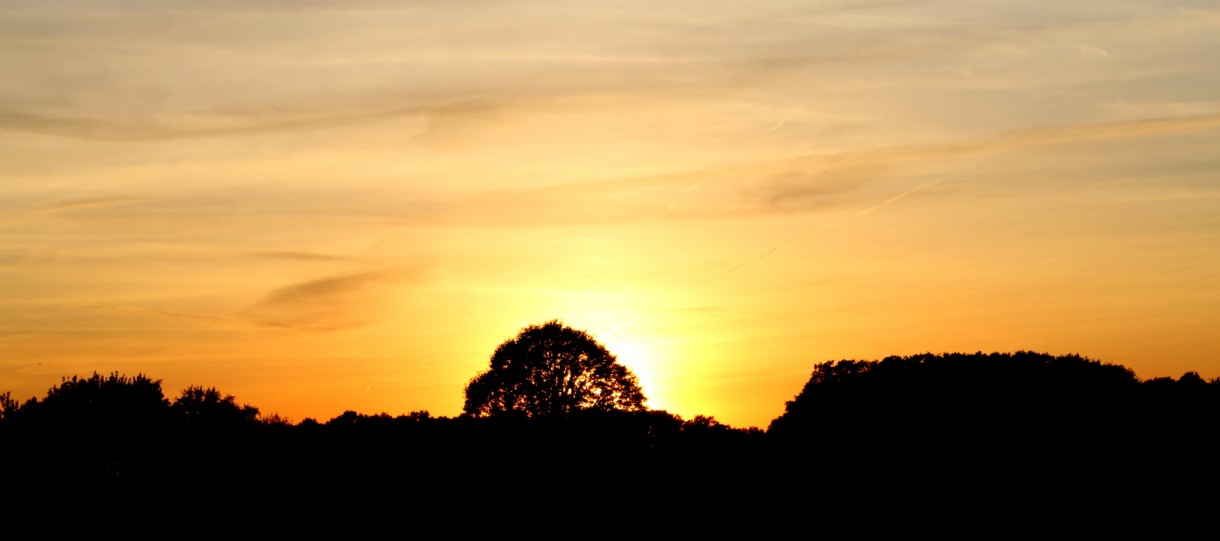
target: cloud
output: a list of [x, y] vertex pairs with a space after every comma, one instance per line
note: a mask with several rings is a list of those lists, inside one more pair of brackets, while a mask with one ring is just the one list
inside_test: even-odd
[[273, 259], [301, 261], [335, 262], [340, 261], [350, 261], [352, 258], [310, 252], [290, 251], [264, 251], [252, 253], [255, 257]]
[[253, 315], [294, 329], [316, 331], [331, 331], [362, 326], [379, 321], [394, 303], [393, 287], [408, 278], [421, 276], [418, 271], [398, 270], [377, 270], [338, 274], [292, 284], [274, 289], [262, 298], [249, 312]]
[[[874, 205], [932, 179], [953, 175], [970, 163], [960, 160], [982, 154], [1025, 151], [1042, 148], [1220, 129], [1220, 114], [1199, 114], [1109, 122], [1063, 125], [1011, 131], [988, 137], [921, 145], [891, 145], [866, 150], [804, 155], [796, 158], [760, 159], [723, 166], [690, 169], [662, 175], [645, 175], [512, 188], [491, 185], [477, 190], [435, 195], [412, 212], [378, 211], [387, 224], [438, 227], [462, 226], [515, 227], [586, 224], [606, 224], [718, 219], [755, 216], [761, 213], [810, 212]], [[362, 203], [364, 210], [378, 208], [375, 202]]]
[[806, 210], [831, 207], [841, 204], [850, 198], [850, 194], [859, 191], [859, 184], [851, 177], [827, 170], [815, 172], [799, 171], [789, 171], [772, 175], [750, 187], [748, 193], [759, 201], [765, 210]]
[[[745, 200], [755, 203], [756, 210], [763, 212], [803, 212], [827, 210], [838, 206], [872, 202], [877, 197], [893, 197], [888, 191], [914, 182], [952, 175], [962, 162], [957, 158], [986, 153], [1021, 151], [1032, 148], [1062, 146], [1112, 140], [1149, 138], [1172, 134], [1220, 129], [1220, 114], [1197, 114], [1178, 116], [1046, 127], [1012, 131], [993, 137], [938, 144], [887, 147], [864, 151], [802, 157], [795, 162], [806, 167], [775, 173], [747, 186], [743, 191]], [[766, 164], [758, 164], [759, 170], [765, 170]]]
[[292, 326], [281, 323], [221, 314], [193, 311], [149, 308], [137, 306], [107, 306], [98, 308], [105, 312], [115, 314], [129, 314], [153, 316], [163, 318], [192, 321], [223, 327], [244, 329], [251, 328], [267, 328], [286, 329]]
[[28, 113], [0, 110], [0, 130], [22, 132], [98, 141], [147, 141], [239, 136], [303, 131], [364, 124], [422, 115], [426, 117], [433, 111], [448, 115], [455, 107], [448, 105], [434, 109], [427, 107], [322, 115], [279, 113], [272, 118], [260, 118], [242, 114], [214, 115], [212, 123], [221, 125], [201, 126], [198, 122], [122, 121]]
[[1210, 113], [1167, 117], [1134, 119], [1110, 122], [1073, 124], [1016, 130], [991, 137], [953, 142], [923, 145], [899, 145], [863, 151], [804, 156], [798, 161], [812, 165], [821, 164], [836, 167], [847, 167], [852, 165], [871, 164], [878, 167], [887, 166], [887, 162], [897, 162], [989, 152], [1000, 152], [1035, 147], [1065, 145], [1105, 140], [1137, 138], [1220, 129], [1220, 113]]
[[45, 211], [79, 211], [126, 206], [140, 203], [142, 201], [138, 199], [111, 197], [94, 197], [90, 198], [83, 198], [63, 200], [42, 205], [39, 209]]
[[136, 304], [116, 305], [81, 303], [76, 308], [111, 315], [132, 315], [197, 324], [209, 328], [243, 331], [265, 331], [270, 330], [308, 332], [327, 332], [357, 327], [372, 323], [382, 318], [391, 304], [389, 297], [393, 296], [392, 286], [415, 273], [400, 271], [368, 271], [334, 275], [292, 284], [272, 290], [253, 306], [237, 314], [222, 313], [213, 311], [140, 306]]
[[1056, 144], [1099, 139], [1127, 138], [1216, 129], [1220, 126], [1220, 113], [1211, 113], [1166, 117], [1133, 119], [1112, 122], [1032, 129], [1013, 133], [984, 146]]
[[296, 309], [323, 305], [330, 306], [347, 301], [371, 286], [386, 281], [387, 277], [383, 272], [371, 271], [367, 272], [337, 275], [298, 283], [275, 289], [261, 301], [260, 306], [276, 309]]

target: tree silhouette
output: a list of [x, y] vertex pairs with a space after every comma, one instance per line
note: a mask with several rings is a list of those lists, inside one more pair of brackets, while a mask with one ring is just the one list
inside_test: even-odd
[[1085, 455], [1116, 446], [1129, 446], [1132, 436], [1130, 420], [1143, 408], [1133, 408], [1141, 386], [1131, 369], [1074, 355], [1057, 356], [1020, 350], [1014, 353], [922, 354], [907, 357], [891, 356], [879, 361], [844, 360], [817, 364], [801, 392], [786, 404], [785, 412], [770, 424], [767, 434], [780, 443], [803, 449], [815, 448], [855, 456], [875, 456], [902, 448], [909, 458], [918, 457], [923, 460], [987, 460], [998, 452], [1048, 460], [1057, 456], [1046, 449], [1069, 449]]
[[238, 405], [233, 395], [223, 395], [214, 387], [190, 386], [183, 390], [171, 406], [172, 411], [183, 421], [191, 425], [215, 427], [225, 426], [234, 427], [252, 424], [258, 419], [259, 411], [256, 407], [245, 405]]
[[642, 411], [645, 398], [633, 373], [587, 333], [566, 326], [555, 319], [546, 323], [525, 327], [516, 337], [501, 344], [491, 357], [489, 370], [478, 375], [469, 382], [465, 389], [465, 413], [475, 416], [486, 416], [512, 414], [528, 417], [544, 417], [561, 416], [580, 411]]
[[11, 397], [11, 392], [7, 391], [0, 394], [0, 421], [2, 421], [6, 418], [10, 418], [16, 415], [20, 409], [21, 405], [20, 401], [16, 400]]
[[170, 405], [161, 388], [161, 380], [154, 380], [142, 374], [129, 377], [116, 372], [103, 376], [95, 371], [90, 377], [64, 378], [59, 385], [51, 388], [41, 401], [33, 397], [20, 408], [21, 434], [19, 440], [28, 442], [29, 447], [23, 450], [27, 475], [63, 480], [74, 479], [99, 481], [105, 479], [132, 479], [147, 475], [158, 467], [163, 449], [161, 439], [170, 420]]
[[51, 388], [43, 400], [32, 399], [23, 406], [23, 412], [32, 417], [52, 422], [112, 430], [163, 421], [167, 416], [170, 405], [161, 388], [161, 380], [153, 380], [146, 375], [125, 376], [115, 372], [105, 376], [95, 372], [89, 378], [63, 378], [60, 385]]

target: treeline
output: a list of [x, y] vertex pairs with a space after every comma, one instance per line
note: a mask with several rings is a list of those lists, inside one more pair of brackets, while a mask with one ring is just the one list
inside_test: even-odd
[[1153, 436], [1180, 437], [1211, 432], [1220, 420], [1220, 379], [1206, 381], [1193, 371], [1176, 378], [1138, 379], [1130, 369], [1073, 355], [1057, 356], [1028, 352], [1013, 353], [920, 355], [872, 361], [842, 361], [818, 364], [801, 392], [786, 404], [785, 413], [771, 423], [768, 433], [790, 445], [819, 445], [819, 434], [830, 430], [844, 437], [840, 442], [879, 440], [896, 443], [905, 439], [1013, 443], [1051, 438], [1083, 445], [1112, 438]]
[[474, 476], [483, 480], [522, 471], [583, 461], [683, 460], [695, 455], [742, 452], [758, 444], [764, 433], [760, 429], [735, 429], [703, 415], [687, 420], [664, 411], [622, 412], [580, 412], [561, 417], [542, 418], [498, 417], [435, 417], [424, 410], [396, 416], [348, 411], [323, 423], [310, 418], [294, 424], [277, 415], [261, 416], [258, 408], [242, 404], [213, 388], [190, 386], [171, 401], [164, 396], [160, 381], [144, 375], [93, 374], [87, 378], [73, 377], [50, 389], [45, 397], [19, 402], [8, 393], [0, 394], [0, 459], [9, 479], [103, 483], [140, 483], [167, 480], [246, 485], [253, 483], [341, 483], [345, 480], [424, 478], [452, 480]]
[[767, 434], [772, 444], [795, 453], [816, 453], [879, 459], [899, 453], [907, 460], [991, 472], [999, 462], [1006, 464], [1014, 474], [1071, 469], [1080, 474], [1106, 475], [1138, 466], [1203, 464], [1220, 449], [1220, 379], [1205, 380], [1193, 371], [1176, 379], [1164, 377], [1141, 380], [1128, 368], [1073, 355], [1055, 356], [1030, 352], [982, 354], [927, 354], [870, 361], [847, 360], [818, 364], [801, 392], [786, 404], [785, 412], [770, 424]]
[[1216, 456], [1220, 422], [1220, 379], [1205, 380], [1192, 371], [1178, 378], [1138, 379], [1130, 369], [1081, 357], [1018, 353], [928, 354], [871, 361], [846, 360], [816, 364], [808, 382], [766, 429], [730, 427], [702, 415], [688, 420], [664, 411], [574, 413], [557, 417], [437, 417], [423, 411], [396, 416], [348, 411], [323, 423], [309, 418], [296, 424], [241, 403], [213, 388], [191, 386], [171, 400], [165, 396], [159, 381], [144, 375], [100, 374], [63, 380], [43, 397], [22, 402], [0, 394], [0, 458], [7, 479], [101, 483], [182, 482], [297, 485], [403, 480], [438, 491], [454, 483], [496, 480], [521, 486], [548, 486], [573, 469], [601, 468], [606, 483], [708, 482], [711, 478], [772, 482], [802, 475], [817, 475], [820, 481], [905, 476], [926, 481], [929, 473], [980, 471], [1017, 477], [1053, 470], [1100, 476], [1114, 468], [1170, 460], [1179, 465], [1199, 464]]

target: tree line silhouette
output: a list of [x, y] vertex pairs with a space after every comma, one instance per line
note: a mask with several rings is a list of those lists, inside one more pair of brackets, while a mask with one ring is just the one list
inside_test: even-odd
[[[83, 482], [99, 486], [166, 482], [277, 486], [338, 485], [391, 480], [442, 491], [476, 483], [543, 492], [573, 472], [596, 472], [607, 488], [652, 486], [715, 491], [726, 478], [762, 488], [783, 481], [863, 491], [862, 479], [929, 483], [1022, 482], [1067, 474], [1101, 483], [1135, 464], [1205, 464], [1217, 454], [1220, 378], [1206, 381], [1193, 371], [1180, 377], [1140, 380], [1127, 368], [1074, 355], [1057, 356], [1023, 351], [1014, 353], [924, 354], [871, 361], [843, 360], [815, 364], [808, 382], [766, 429], [731, 427], [705, 415], [690, 419], [630, 402], [564, 397], [565, 403], [591, 406], [557, 408], [549, 398], [544, 409], [529, 415], [505, 406], [521, 402], [497, 390], [496, 409], [482, 409], [470, 399], [489, 395], [485, 388], [468, 395], [467, 412], [455, 417], [434, 416], [424, 410], [396, 416], [347, 411], [325, 422], [307, 418], [297, 423], [261, 411], [211, 387], [188, 386], [171, 401], [165, 396], [159, 379], [115, 373], [66, 378], [43, 397], [20, 401], [0, 393], [0, 459], [7, 480], [36, 482]], [[589, 361], [589, 337], [558, 325], [533, 353], [517, 355], [515, 363], [559, 365]], [[580, 371], [538, 375], [520, 366], [512, 369], [514, 390], [549, 381], [569, 390], [579, 387]], [[495, 360], [491, 368], [471, 381], [491, 381], [487, 374], [508, 365]], [[621, 370], [591, 370], [633, 383]], [[637, 389], [618, 384], [625, 396], [634, 397]], [[584, 353], [565, 359], [567, 346]], [[614, 364], [612, 355], [589, 366]]]

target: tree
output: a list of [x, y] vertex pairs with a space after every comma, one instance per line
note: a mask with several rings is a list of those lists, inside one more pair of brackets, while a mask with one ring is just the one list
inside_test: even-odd
[[70, 379], [64, 378], [60, 385], [51, 388], [43, 400], [32, 399], [23, 406], [22, 411], [35, 419], [67, 423], [95, 429], [113, 429], [163, 421], [169, 412], [169, 402], [165, 397], [161, 388], [161, 380], [154, 380], [142, 374], [131, 377], [114, 372], [106, 376], [94, 372], [89, 378], [74, 376]]
[[0, 394], [0, 421], [2, 421], [6, 418], [10, 418], [16, 416], [22, 404], [17, 400], [11, 397], [11, 392], [7, 391]]
[[230, 427], [247, 426], [256, 422], [260, 410], [250, 405], [238, 405], [233, 395], [223, 395], [214, 387], [189, 386], [183, 391], [170, 407], [180, 419], [193, 426]]
[[645, 399], [634, 374], [603, 346], [586, 333], [566, 326], [555, 319], [545, 323], [524, 327], [516, 337], [501, 344], [491, 357], [489, 369], [470, 380], [465, 389], [465, 413], [475, 416], [513, 414], [528, 417], [561, 416], [580, 411], [642, 411]]
[[170, 405], [163, 393], [160, 380], [154, 380], [142, 374], [130, 377], [114, 372], [105, 376], [95, 372], [87, 378], [73, 377], [50, 389], [43, 400], [32, 398], [21, 407], [22, 434], [13, 440], [26, 442], [21, 463], [28, 478], [46, 478], [64, 481], [71, 480], [136, 479], [159, 470], [165, 455], [164, 441], [170, 417]]

